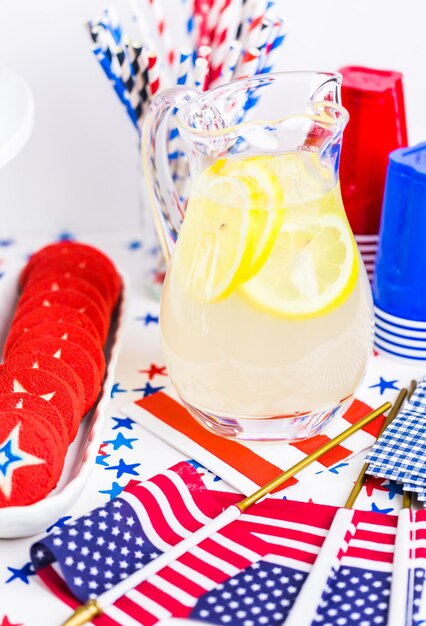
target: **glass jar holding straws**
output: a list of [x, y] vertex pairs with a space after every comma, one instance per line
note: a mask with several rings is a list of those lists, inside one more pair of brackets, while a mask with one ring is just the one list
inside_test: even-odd
[[[173, 37], [171, 25], [168, 21], [161, 0], [133, 0], [131, 10], [139, 32], [137, 40], [127, 36], [114, 9], [105, 9], [101, 16], [88, 22], [93, 53], [124, 107], [136, 131], [139, 145], [142, 124], [150, 103], [159, 92], [177, 85], [200, 91], [204, 91], [240, 78], [271, 72], [286, 35], [284, 20], [276, 12], [275, 3], [258, 0], [176, 0], [180, 11], [173, 11]], [[166, 264], [160, 240], [146, 198], [145, 184], [141, 172], [140, 181], [141, 222], [144, 258], [143, 270], [147, 292], [156, 297], [160, 295]], [[188, 165], [174, 118], [171, 114], [168, 131], [168, 157], [171, 175], [180, 198], [180, 205], [186, 206], [189, 180]], [[172, 226], [176, 238], [179, 229]]]

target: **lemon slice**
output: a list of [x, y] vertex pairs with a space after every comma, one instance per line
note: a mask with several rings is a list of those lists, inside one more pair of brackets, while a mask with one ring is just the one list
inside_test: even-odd
[[195, 298], [203, 301], [212, 302], [225, 297], [243, 280], [244, 268], [249, 262], [252, 251], [250, 230], [252, 195], [253, 191], [250, 185], [245, 181], [230, 177], [219, 177], [211, 179], [202, 192], [199, 187], [191, 196], [174, 256], [173, 263], [185, 285], [185, 289]]
[[251, 185], [254, 192], [251, 199], [250, 231], [248, 244], [250, 248], [250, 258], [244, 269], [246, 280], [257, 273], [266, 261], [273, 247], [282, 225], [284, 218], [284, 194], [282, 186], [277, 178], [268, 168], [272, 157], [262, 155], [236, 160], [218, 160], [211, 169], [217, 175], [231, 176], [244, 181]]
[[[253, 159], [220, 160], [204, 172], [194, 185], [175, 253], [173, 263], [180, 278], [185, 284], [186, 291], [199, 300], [211, 302], [224, 298], [234, 291], [237, 286], [252, 276], [266, 259], [280, 230], [282, 219], [274, 213], [282, 213], [280, 188], [272, 175]], [[276, 212], [276, 205], [281, 208]]]
[[355, 242], [345, 217], [333, 214], [318, 216], [316, 222], [309, 225], [305, 223], [285, 223], [267, 261], [259, 272], [249, 281], [240, 287], [240, 291], [257, 307], [279, 316], [300, 319], [316, 316], [331, 311], [342, 303], [354, 288], [358, 274], [358, 260]]

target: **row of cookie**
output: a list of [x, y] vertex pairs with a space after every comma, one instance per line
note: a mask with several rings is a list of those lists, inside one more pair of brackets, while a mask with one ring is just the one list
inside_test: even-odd
[[4, 348], [5, 361], [0, 368], [0, 506], [29, 504], [42, 498], [55, 486], [60, 476], [68, 447], [77, 434], [81, 419], [96, 401], [105, 372], [105, 359], [103, 347], [107, 337], [112, 314], [121, 290], [120, 278], [111, 261], [100, 251], [79, 243], [65, 242], [48, 246], [32, 256], [20, 277], [21, 293]]

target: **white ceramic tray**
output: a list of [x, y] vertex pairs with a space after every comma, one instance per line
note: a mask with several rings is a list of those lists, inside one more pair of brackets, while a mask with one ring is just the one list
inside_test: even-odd
[[23, 148], [27, 142], [32, 132], [34, 120], [34, 105], [32, 93], [27, 85], [20, 76], [11, 70], [5, 67], [0, 67], [0, 167], [2, 167], [14, 158]]
[[[123, 292], [116, 311], [113, 317], [106, 349], [107, 371], [99, 398], [94, 408], [86, 415], [81, 424], [76, 438], [69, 448], [65, 461], [64, 468], [57, 486], [47, 497], [40, 501], [27, 506], [0, 508], [0, 538], [15, 538], [33, 535], [43, 531], [67, 512], [80, 495], [91, 474], [102, 438], [102, 431], [107, 407], [109, 400], [125, 324], [129, 288], [127, 278], [121, 274], [123, 282]], [[0, 345], [3, 347], [18, 296], [18, 279], [20, 268], [15, 271], [8, 272], [0, 282]]]

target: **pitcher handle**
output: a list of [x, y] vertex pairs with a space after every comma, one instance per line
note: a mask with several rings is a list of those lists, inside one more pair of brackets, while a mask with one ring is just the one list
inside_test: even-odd
[[178, 235], [184, 214], [184, 210], [171, 175], [167, 150], [168, 130], [168, 122], [171, 112], [180, 108], [189, 100], [199, 94], [196, 90], [188, 90], [185, 86], [164, 90], [154, 98], [146, 114], [142, 128], [141, 144], [142, 167], [145, 180], [148, 199], [153, 215], [155, 225], [165, 259], [169, 261]]

